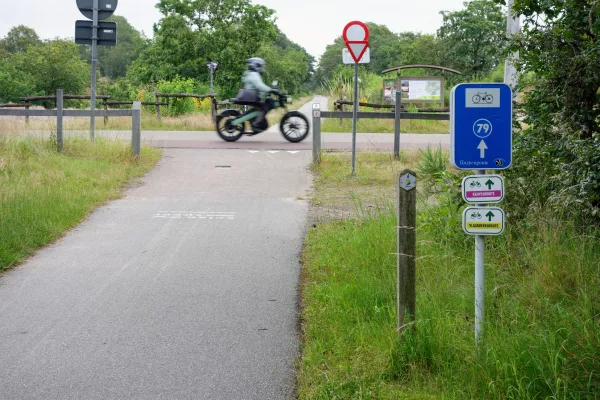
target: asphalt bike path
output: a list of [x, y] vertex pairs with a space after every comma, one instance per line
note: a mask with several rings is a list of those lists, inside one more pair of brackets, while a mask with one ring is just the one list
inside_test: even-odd
[[311, 152], [296, 151], [168, 149], [156, 168], [143, 179], [140, 186], [128, 190], [124, 198], [107, 203], [63, 238], [39, 252], [23, 264], [0, 276], [0, 399], [286, 399], [294, 396], [295, 362], [299, 355], [298, 310], [299, 257], [305, 232], [308, 204], [303, 198], [310, 185], [307, 169]]

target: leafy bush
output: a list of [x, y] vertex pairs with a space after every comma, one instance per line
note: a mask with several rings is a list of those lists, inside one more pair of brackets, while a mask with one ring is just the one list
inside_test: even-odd
[[[178, 94], [185, 93], [190, 94], [194, 93], [195, 84], [193, 80], [188, 78], [181, 78], [177, 76], [173, 79], [169, 81], [162, 80], [158, 82], [157, 87], [160, 93], [171, 93]], [[177, 116], [193, 112], [196, 107], [192, 98], [187, 98], [179, 99], [171, 98], [169, 101], [169, 106], [164, 108], [165, 110], [164, 114], [170, 116]]]
[[521, 58], [518, 64], [521, 69], [529, 73], [528, 79], [532, 86], [527, 88], [522, 109], [524, 128], [516, 121], [514, 169], [508, 171], [516, 195], [508, 197], [515, 211], [525, 213], [547, 203], [556, 211], [574, 217], [580, 217], [582, 221], [600, 221], [600, 106], [598, 95], [600, 84], [600, 18], [597, 1], [587, 0], [572, 2], [550, 0], [540, 3], [527, 0], [515, 0], [514, 11], [524, 16], [524, 25], [522, 33], [514, 39], [510, 50], [520, 52]]

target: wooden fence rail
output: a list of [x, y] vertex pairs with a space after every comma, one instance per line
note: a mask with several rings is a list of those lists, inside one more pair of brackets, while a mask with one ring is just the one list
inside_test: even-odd
[[[211, 116], [215, 119], [218, 108], [222, 103], [217, 102], [215, 94], [201, 94], [179, 93], [160, 93], [155, 88], [155, 101], [151, 102], [141, 102], [142, 105], [151, 106], [155, 106], [156, 113], [160, 122], [161, 119], [161, 106], [170, 106], [168, 101], [160, 101], [161, 98], [166, 99], [191, 98], [202, 99], [211, 98]], [[0, 108], [18, 108], [23, 107], [28, 111], [32, 105], [31, 102], [42, 101], [57, 101], [57, 95], [48, 95], [46, 96], [26, 96], [19, 99], [25, 103], [19, 104], [0, 104]], [[104, 101], [101, 103], [106, 113], [110, 106], [128, 105], [132, 105], [134, 101], [110, 101], [111, 95], [97, 95], [96, 98]], [[63, 96], [63, 100], [91, 100], [91, 96], [87, 95], [71, 95], [67, 94]], [[34, 115], [25, 113], [24, 115], [27, 123], [29, 123], [29, 117]], [[108, 122], [108, 114], [104, 113], [104, 120], [105, 126]]]
[[[56, 95], [52, 95], [48, 96], [41, 96], [21, 97], [20, 99], [25, 102], [40, 101], [44, 101], [49, 100], [56, 101]], [[91, 96], [85, 95], [67, 95], [62, 96], [64, 100], [91, 100]], [[103, 100], [110, 99], [110, 95], [97, 95], [95, 98]]]
[[24, 104], [17, 104], [12, 103], [8, 104], [0, 104], [0, 108], [18, 108], [25, 107], [28, 105]]
[[[363, 102], [359, 102], [359, 106], [363, 107], [381, 109], [395, 109], [395, 104], [379, 104]], [[436, 112], [443, 113], [447, 113], [450, 111], [449, 108], [417, 108], [416, 110], [417, 112], [436, 113]], [[347, 105], [351, 106], [355, 105], [353, 101], [339, 100], [334, 101], [334, 108], [340, 111], [344, 111], [343, 106]], [[400, 109], [407, 109], [403, 104]]]

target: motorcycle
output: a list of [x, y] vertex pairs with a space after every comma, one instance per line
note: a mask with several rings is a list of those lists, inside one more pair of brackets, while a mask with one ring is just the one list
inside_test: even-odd
[[[259, 103], [248, 103], [242, 102], [232, 99], [230, 103], [251, 106], [243, 113], [238, 110], [232, 109], [227, 109], [218, 114], [215, 120], [217, 133], [219, 137], [228, 142], [234, 142], [240, 139], [244, 135], [253, 136], [265, 131], [269, 128], [268, 122], [266, 116], [260, 122], [256, 122], [261, 112]], [[292, 98], [283, 92], [275, 89], [265, 97], [265, 103], [267, 106], [267, 113], [278, 108], [284, 108], [286, 112], [279, 125], [280, 131], [285, 139], [293, 143], [301, 142], [309, 135], [309, 123], [307, 118], [301, 113], [297, 111], [288, 111], [287, 104], [292, 102]], [[251, 126], [251, 130], [247, 131], [246, 126], [248, 122]], [[277, 81], [274, 81], [272, 87], [277, 87]]]

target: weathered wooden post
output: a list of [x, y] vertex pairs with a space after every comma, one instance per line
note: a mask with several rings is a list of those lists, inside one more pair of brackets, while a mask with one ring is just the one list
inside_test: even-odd
[[416, 293], [416, 278], [415, 274], [416, 264], [416, 181], [416, 173], [408, 169], [401, 172], [399, 176], [398, 195], [397, 257], [398, 265], [398, 294], [397, 299], [398, 331], [399, 335], [403, 332], [407, 324], [414, 321], [415, 315]]
[[211, 116], [213, 120], [216, 118], [217, 110], [216, 98], [213, 94], [211, 97]]
[[157, 89], [155, 87], [155, 92], [154, 90], [155, 96], [155, 107], [158, 120], [161, 121], [160, 106], [160, 100], [159, 94]]
[[108, 116], [108, 106], [107, 101], [105, 98], [103, 104], [105, 113], [104, 118], [104, 124], [105, 128], [107, 126], [109, 117]]
[[[26, 111], [29, 111], [30, 105], [29, 99], [28, 101], [30, 95], [28, 94], [27, 93], [25, 100], [24, 98], [25, 106]], [[25, 121], [28, 126], [29, 123], [29, 115], [26, 115], [25, 117]]]

